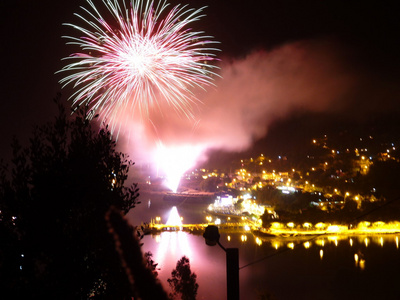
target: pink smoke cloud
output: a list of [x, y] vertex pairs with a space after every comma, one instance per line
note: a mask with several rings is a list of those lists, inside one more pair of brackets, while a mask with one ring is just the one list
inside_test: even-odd
[[[297, 111], [310, 112], [337, 111], [348, 105], [346, 96], [357, 83], [357, 76], [347, 65], [346, 53], [340, 44], [333, 40], [302, 41], [284, 45], [270, 51], [255, 51], [240, 59], [222, 59], [220, 74], [222, 78], [216, 78], [215, 87], [208, 88], [206, 92], [200, 92], [199, 97], [202, 103], [198, 105], [194, 120], [180, 117], [171, 108], [152, 115], [152, 122], [148, 122], [145, 126], [133, 123], [129, 128], [139, 127], [140, 131], [131, 130], [135, 136], [130, 140], [128, 153], [134, 148], [145, 157], [155, 145], [155, 141], [160, 141], [167, 146], [173, 147], [191, 144], [204, 149], [203, 153], [210, 149], [220, 149], [228, 151], [243, 151], [249, 148], [254, 142], [267, 134], [269, 125], [277, 119], [282, 119]], [[141, 157], [137, 152], [133, 157]]]

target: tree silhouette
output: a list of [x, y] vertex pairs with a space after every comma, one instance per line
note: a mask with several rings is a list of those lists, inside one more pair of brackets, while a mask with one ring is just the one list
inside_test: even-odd
[[3, 163], [0, 166], [0, 255], [0, 280], [3, 293], [11, 292], [17, 298], [26, 297], [44, 299], [71, 299], [95, 297], [121, 299], [132, 297], [128, 280], [122, 270], [112, 237], [108, 233], [105, 221], [105, 214], [111, 205], [126, 213], [137, 204], [138, 190], [135, 183], [127, 189], [124, 185], [129, 169], [133, 164], [125, 155], [116, 151], [116, 144], [107, 128], [95, 131], [86, 117], [86, 111], [82, 108], [71, 117], [67, 113], [58, 96], [55, 101], [60, 111], [54, 121], [44, 125], [35, 127], [27, 147], [23, 147], [15, 138], [12, 144], [13, 156], [10, 167]]
[[156, 265], [153, 262], [149, 253], [143, 257], [141, 249], [140, 239], [137, 234], [134, 234], [134, 229], [128, 223], [119, 210], [112, 206], [106, 214], [106, 219], [109, 230], [113, 237], [115, 242], [115, 246], [122, 266], [128, 279], [134, 299], [151, 300], [155, 299], [160, 300], [167, 300], [168, 296], [154, 273]]
[[171, 273], [172, 277], [167, 280], [169, 284], [173, 291], [170, 295], [172, 299], [181, 294], [181, 300], [192, 300], [196, 299], [197, 292], [198, 288], [198, 284], [196, 282], [197, 275], [191, 272], [189, 259], [184, 255], [177, 263], [175, 269]]

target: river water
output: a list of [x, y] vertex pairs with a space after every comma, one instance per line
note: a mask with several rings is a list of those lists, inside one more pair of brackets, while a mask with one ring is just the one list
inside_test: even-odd
[[[279, 300], [298, 299], [400, 299], [400, 235], [348, 236], [326, 236], [303, 238], [259, 238], [250, 233], [241, 232], [239, 233], [221, 233], [220, 243], [226, 248], [239, 248], [240, 299], [274, 299]], [[218, 300], [226, 298], [226, 275], [225, 252], [218, 246], [211, 247], [206, 245], [202, 235], [195, 235], [183, 232], [164, 232], [157, 235], [146, 235], [143, 240], [143, 251], [151, 251], [155, 260], [159, 265], [159, 278], [167, 291], [168, 287], [167, 281], [178, 260], [184, 255], [190, 259], [191, 270], [196, 273], [199, 286], [198, 299]], [[141, 193], [140, 199], [142, 203], [129, 212], [128, 217], [131, 224], [138, 225], [142, 222], [148, 222], [157, 216], [161, 217], [161, 222], [165, 223], [171, 209], [175, 204], [163, 200], [161, 195]], [[179, 214], [183, 217], [183, 224], [206, 223], [205, 210], [208, 204], [195, 204], [185, 203], [177, 206]]]

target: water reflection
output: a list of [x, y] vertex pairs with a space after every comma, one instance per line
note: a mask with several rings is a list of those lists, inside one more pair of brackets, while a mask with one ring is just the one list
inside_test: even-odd
[[[399, 238], [400, 234], [384, 234], [346, 235], [336, 231], [330, 235], [295, 237], [269, 237], [253, 235], [250, 231], [222, 231], [220, 241], [226, 247], [239, 247], [239, 267], [258, 261], [240, 270], [240, 299], [260, 299], [260, 293], [271, 295], [270, 299], [339, 299], [343, 300], [358, 299], [398, 299], [397, 287], [400, 276], [398, 271], [400, 267]], [[206, 246], [202, 234], [196, 235], [177, 231], [145, 236], [143, 240], [143, 251], [151, 251], [160, 267], [159, 276], [164, 285], [168, 287], [167, 280], [178, 259], [183, 255], [189, 256], [192, 270], [198, 275], [199, 290], [198, 299], [217, 300], [226, 298], [226, 259], [225, 252], [217, 246], [213, 247]], [[152, 198], [151, 209], [147, 205], [136, 207], [130, 214], [131, 222], [137, 225], [141, 221], [148, 222], [156, 216], [161, 216], [162, 220], [167, 220], [172, 204]], [[179, 213], [183, 216], [186, 223], [203, 223], [208, 221], [201, 207], [187, 204], [178, 207]]]
[[[239, 254], [242, 266], [250, 262], [275, 253], [280, 254], [262, 263], [251, 266], [240, 271], [241, 288], [241, 299], [257, 299], [252, 297], [246, 297], [246, 295], [253, 295], [257, 289], [256, 283], [264, 282], [264, 277], [271, 279], [265, 270], [275, 269], [275, 274], [279, 274], [280, 268], [290, 268], [291, 264], [301, 265], [305, 272], [320, 274], [345, 266], [350, 259], [351, 265], [344, 268], [357, 280], [359, 274], [369, 274], [375, 270], [378, 258], [386, 255], [385, 249], [393, 249], [398, 254], [399, 236], [390, 235], [370, 236], [329, 236], [281, 238], [252, 236], [252, 234], [234, 233], [221, 233], [221, 242], [227, 247], [239, 247]], [[208, 247], [204, 245], [203, 237], [199, 235], [194, 235], [178, 231], [176, 232], [166, 232], [150, 237], [154, 244], [151, 250], [157, 263], [163, 268], [159, 275], [166, 281], [177, 259], [184, 255], [190, 258], [191, 264], [199, 279], [202, 287], [199, 299], [224, 299], [225, 285], [225, 253], [217, 247]], [[218, 278], [220, 283], [218, 289], [222, 298], [213, 298], [213, 294], [204, 296]], [[323, 275], [313, 275], [313, 281], [323, 280]], [[219, 269], [218, 277], [213, 276], [214, 268]], [[292, 253], [294, 261], [291, 261], [285, 253]], [[313, 262], [321, 262], [310, 268]], [[253, 272], [259, 276], [254, 279]], [[279, 299], [291, 299], [283, 296]], [[282, 293], [282, 289], [275, 292]], [[339, 282], [341, 277], [337, 274]], [[250, 249], [257, 250], [252, 252]]]
[[165, 265], [166, 260], [168, 260], [169, 256], [172, 255], [175, 257], [187, 256], [191, 260], [193, 256], [192, 250], [188, 241], [188, 235], [181, 231], [176, 232], [163, 232], [159, 235], [155, 235], [155, 241], [159, 244], [156, 251], [155, 255], [157, 259], [157, 262], [161, 265]]

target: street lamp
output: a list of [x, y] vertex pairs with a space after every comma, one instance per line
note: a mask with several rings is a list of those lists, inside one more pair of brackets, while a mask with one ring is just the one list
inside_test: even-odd
[[238, 257], [239, 252], [238, 248], [226, 248], [221, 245], [219, 241], [220, 235], [217, 226], [212, 225], [208, 225], [205, 230], [203, 236], [207, 245], [211, 246], [215, 246], [217, 243], [226, 253], [226, 262], [227, 284], [227, 300], [239, 300], [239, 255]]

